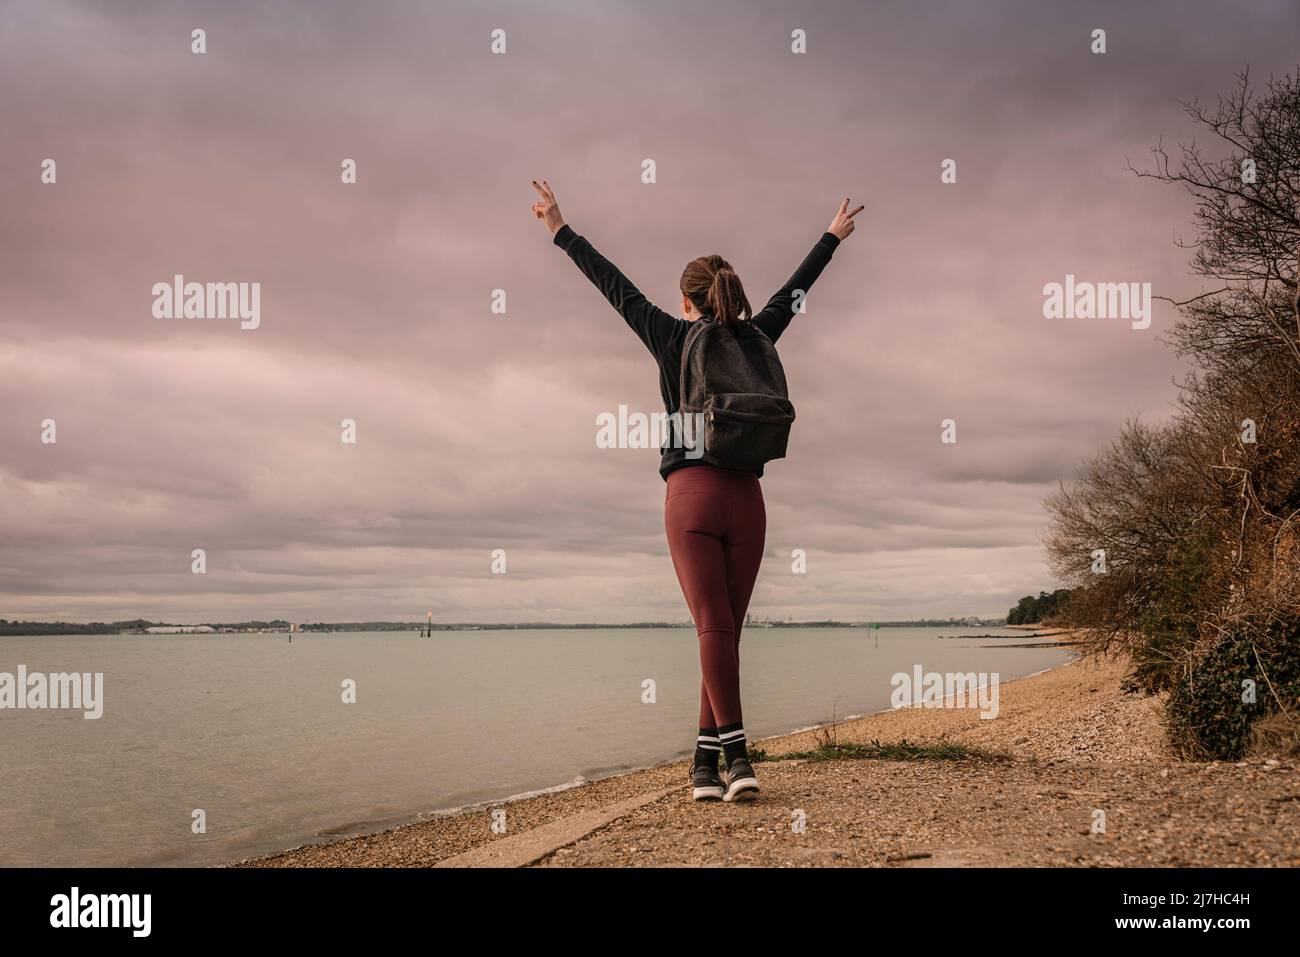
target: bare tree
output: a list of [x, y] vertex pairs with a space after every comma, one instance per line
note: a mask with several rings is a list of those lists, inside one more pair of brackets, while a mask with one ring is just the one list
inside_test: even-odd
[[1264, 95], [1257, 95], [1246, 69], [1237, 75], [1238, 85], [1211, 110], [1196, 101], [1184, 104], [1185, 111], [1226, 149], [1226, 155], [1211, 160], [1198, 144], [1179, 145], [1175, 161], [1161, 142], [1152, 149], [1155, 169], [1133, 170], [1138, 176], [1183, 186], [1196, 200], [1196, 241], [1178, 244], [1193, 249], [1192, 271], [1213, 281], [1213, 289], [1177, 304], [1183, 315], [1173, 334], [1179, 352], [1195, 357], [1204, 369], [1234, 369], [1238, 363], [1252, 364], [1259, 356], [1281, 349], [1300, 365], [1300, 302], [1296, 277], [1300, 266], [1300, 74], [1266, 81]]
[[[1171, 343], [1198, 368], [1181, 385], [1179, 415], [1163, 426], [1131, 421], [1112, 444], [1090, 460], [1046, 502], [1051, 522], [1046, 542], [1050, 562], [1059, 576], [1076, 589], [1066, 614], [1081, 628], [1092, 652], [1123, 650], [1133, 658], [1135, 683], [1149, 690], [1176, 689], [1177, 712], [1202, 744], [1216, 719], [1185, 693], [1198, 669], [1214, 676], [1216, 692], [1223, 691], [1225, 661], [1258, 669], [1273, 694], [1273, 713], [1286, 715], [1295, 707], [1284, 682], [1273, 683], [1271, 673], [1300, 683], [1300, 289], [1300, 73], [1267, 83], [1258, 95], [1244, 70], [1234, 91], [1209, 110], [1194, 102], [1184, 107], [1223, 147], [1224, 155], [1213, 159], [1198, 145], [1180, 146], [1176, 163], [1161, 144], [1154, 148], [1155, 168], [1135, 174], [1182, 186], [1196, 199], [1195, 230], [1191, 268], [1215, 287], [1181, 303]], [[1097, 566], [1098, 549], [1105, 552], [1104, 573]]]

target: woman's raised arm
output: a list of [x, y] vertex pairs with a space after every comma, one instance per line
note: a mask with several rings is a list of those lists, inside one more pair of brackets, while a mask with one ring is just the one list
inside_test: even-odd
[[806, 294], [828, 263], [837, 246], [851, 235], [855, 227], [854, 217], [865, 208], [861, 206], [849, 211], [849, 200], [845, 199], [825, 232], [792, 276], [773, 296], [759, 313], [752, 318], [754, 322], [774, 343], [789, 324], [794, 314], [796, 293]]
[[548, 183], [533, 181], [532, 185], [541, 198], [532, 208], [535, 216], [543, 221], [554, 237], [553, 241], [564, 250], [584, 274], [600, 291], [656, 358], [670, 339], [675, 324], [681, 321], [653, 305], [622, 272], [603, 256], [584, 238], [576, 233], [564, 221], [554, 194]]

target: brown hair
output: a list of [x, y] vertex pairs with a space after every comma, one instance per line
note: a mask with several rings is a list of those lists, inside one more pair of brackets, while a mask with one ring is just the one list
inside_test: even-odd
[[718, 255], [698, 257], [688, 264], [681, 277], [680, 289], [701, 314], [708, 314], [725, 325], [731, 325], [740, 321], [742, 312], [746, 320], [752, 317], [751, 308], [740, 280], [730, 265]]

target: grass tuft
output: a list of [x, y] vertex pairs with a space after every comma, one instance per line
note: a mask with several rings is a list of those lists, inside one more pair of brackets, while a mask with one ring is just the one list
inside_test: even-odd
[[789, 752], [774, 756], [765, 755], [764, 760], [772, 761], [787, 760], [822, 761], [837, 760], [888, 760], [899, 761], [922, 760], [1006, 760], [1006, 756], [1000, 754], [945, 741], [932, 744], [915, 744], [905, 739], [895, 743], [885, 743], [875, 739], [870, 744], [852, 743], [841, 743], [823, 739], [814, 750]]

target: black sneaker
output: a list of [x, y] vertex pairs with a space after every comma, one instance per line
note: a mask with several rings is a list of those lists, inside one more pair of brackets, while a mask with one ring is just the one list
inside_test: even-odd
[[722, 776], [726, 788], [722, 796], [724, 801], [752, 800], [756, 796], [759, 790], [758, 782], [751, 766], [746, 758], [737, 758], [730, 762]]
[[708, 800], [721, 800], [724, 796], [723, 786], [716, 763], [711, 765], [697, 765], [692, 763], [689, 774], [693, 787], [693, 799], [697, 801]]

